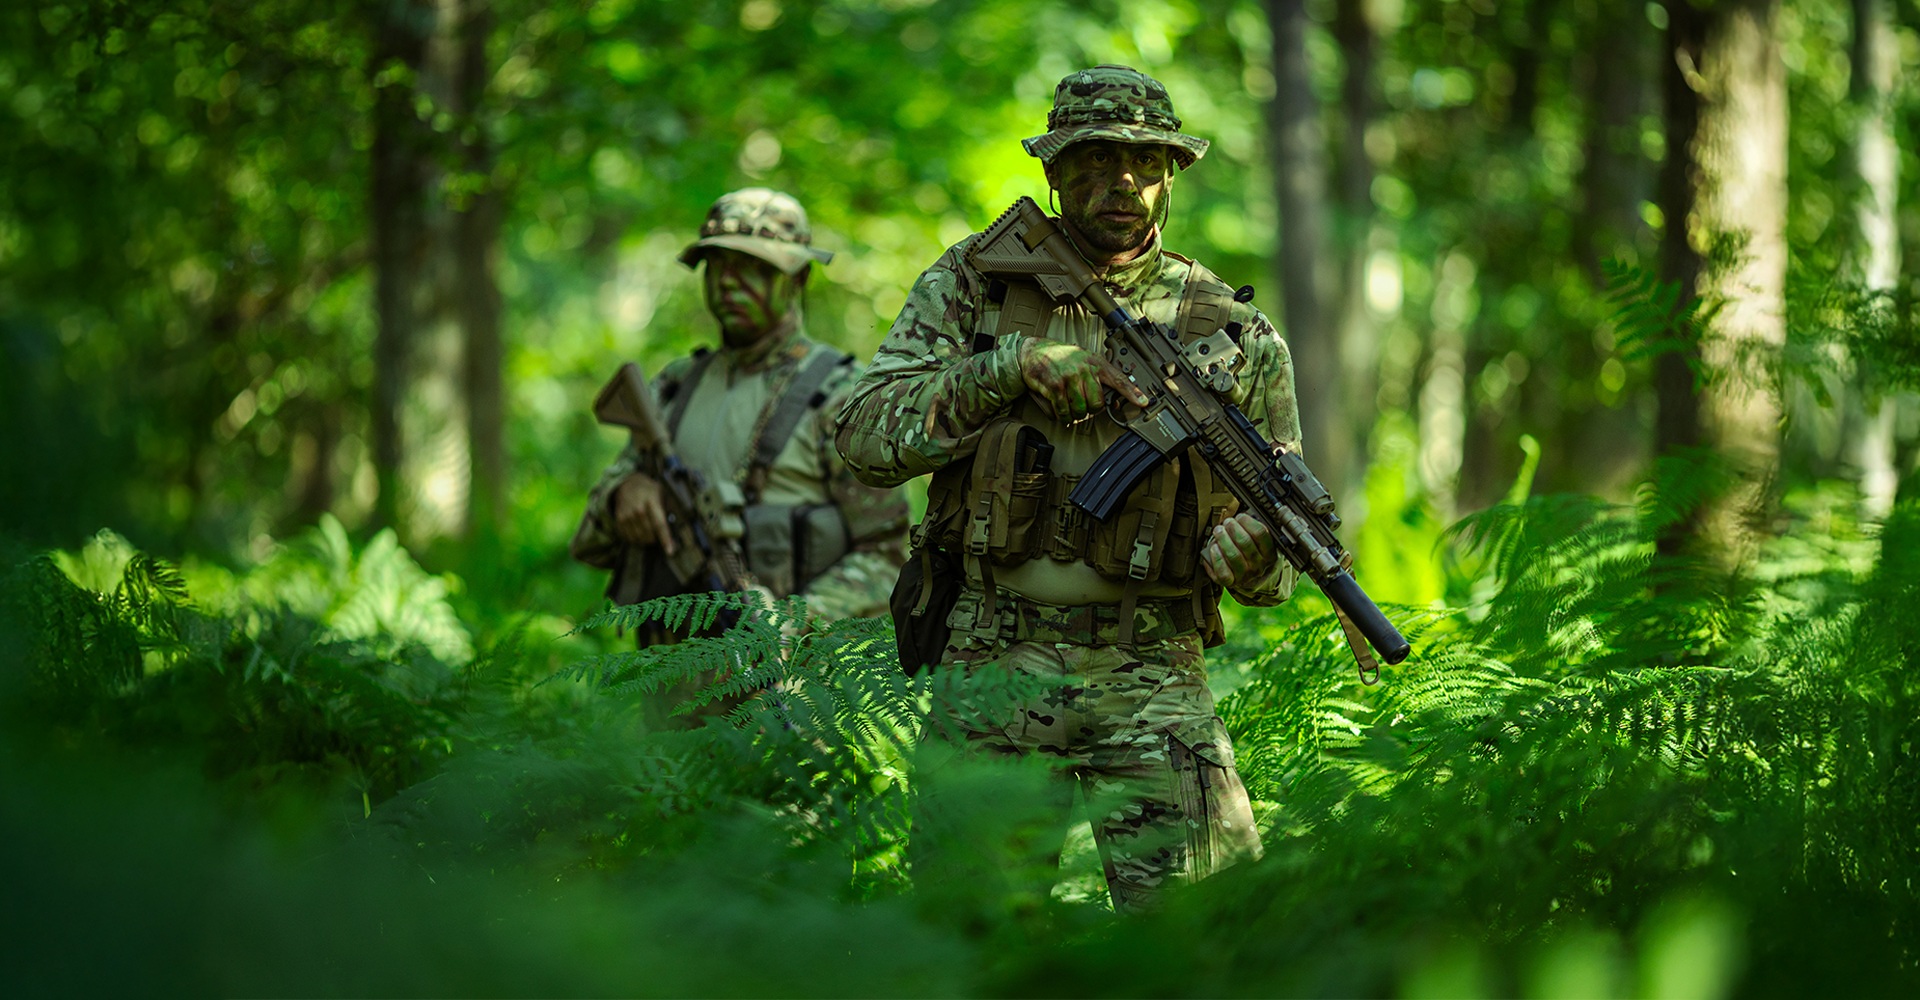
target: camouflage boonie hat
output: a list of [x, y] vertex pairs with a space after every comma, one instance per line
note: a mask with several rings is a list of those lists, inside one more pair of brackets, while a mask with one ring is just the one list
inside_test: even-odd
[[811, 247], [811, 230], [804, 208], [791, 195], [761, 187], [751, 187], [731, 192], [720, 197], [711, 208], [700, 230], [700, 238], [681, 253], [678, 259], [690, 268], [694, 267], [708, 249], [723, 248], [745, 252], [773, 264], [789, 274], [797, 274], [813, 261], [827, 263], [834, 257], [831, 252]]
[[1134, 143], [1155, 143], [1168, 145], [1178, 166], [1184, 171], [1205, 154], [1210, 141], [1180, 133], [1181, 121], [1174, 113], [1169, 95], [1160, 82], [1128, 66], [1105, 64], [1068, 75], [1056, 87], [1053, 107], [1048, 116], [1048, 133], [1021, 141], [1026, 151], [1048, 164], [1071, 143], [1092, 139], [1106, 139]]

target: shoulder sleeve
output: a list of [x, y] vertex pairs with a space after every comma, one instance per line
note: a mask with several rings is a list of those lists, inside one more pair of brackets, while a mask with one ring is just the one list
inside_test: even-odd
[[1299, 454], [1302, 440], [1293, 366], [1288, 345], [1265, 315], [1253, 307], [1236, 304], [1232, 317], [1244, 326], [1240, 345], [1247, 360], [1240, 373], [1242, 410], [1270, 441], [1283, 444], [1291, 451]]
[[969, 350], [984, 296], [980, 277], [960, 259], [966, 242], [952, 248], [920, 275], [873, 361], [855, 385], [839, 413], [838, 450], [856, 477], [875, 486], [891, 486], [933, 471], [972, 453], [986, 421], [1004, 410], [1025, 390], [1018, 363], [1021, 335], [1006, 336], [990, 351], [974, 355]]

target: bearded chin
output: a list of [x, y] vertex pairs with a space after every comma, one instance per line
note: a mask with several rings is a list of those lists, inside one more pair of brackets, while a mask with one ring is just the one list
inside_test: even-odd
[[741, 348], [750, 346], [761, 339], [772, 325], [749, 321], [743, 318], [730, 316], [720, 322], [723, 343], [732, 348]]
[[1102, 222], [1092, 212], [1076, 213], [1080, 217], [1070, 220], [1094, 248], [1107, 253], [1121, 253], [1140, 247], [1149, 239], [1154, 223], [1151, 214], [1142, 217], [1135, 223], [1125, 226], [1115, 226]]

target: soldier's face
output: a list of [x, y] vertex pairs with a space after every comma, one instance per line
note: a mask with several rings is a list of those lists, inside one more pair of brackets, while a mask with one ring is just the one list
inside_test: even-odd
[[707, 306], [721, 327], [724, 341], [734, 347], [749, 345], [770, 331], [787, 315], [797, 297], [798, 281], [772, 264], [750, 254], [716, 247], [705, 254], [704, 287]]
[[1090, 140], [1067, 147], [1047, 169], [1049, 181], [1059, 195], [1061, 215], [1095, 248], [1113, 255], [1138, 248], [1147, 241], [1169, 189], [1171, 159], [1166, 145], [1138, 144], [1106, 140]]

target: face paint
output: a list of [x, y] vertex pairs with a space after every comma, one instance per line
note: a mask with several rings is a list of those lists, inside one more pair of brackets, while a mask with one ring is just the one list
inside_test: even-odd
[[705, 253], [704, 288], [707, 307], [721, 326], [724, 341], [729, 347], [738, 348], [750, 345], [778, 326], [791, 310], [797, 298], [798, 281], [772, 264], [751, 255], [733, 250], [716, 248]]
[[1060, 154], [1048, 171], [1049, 181], [1059, 193], [1061, 216], [1094, 250], [1121, 259], [1145, 244], [1163, 211], [1170, 186], [1170, 158], [1164, 145], [1094, 140], [1075, 144]]

